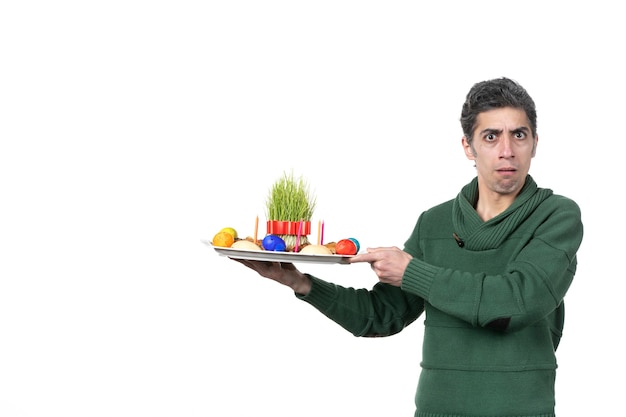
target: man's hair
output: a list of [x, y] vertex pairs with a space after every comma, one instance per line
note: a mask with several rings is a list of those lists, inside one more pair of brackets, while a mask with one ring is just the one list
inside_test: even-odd
[[528, 119], [531, 129], [533, 137], [536, 137], [537, 124], [536, 117], [537, 119], [535, 104], [533, 100], [526, 90], [516, 82], [503, 76], [502, 78], [495, 79], [479, 82], [474, 85], [467, 94], [465, 103], [463, 105], [460, 120], [463, 132], [469, 143], [472, 143], [474, 130], [476, 126], [478, 115], [483, 112], [499, 108], [510, 107], [524, 110]]

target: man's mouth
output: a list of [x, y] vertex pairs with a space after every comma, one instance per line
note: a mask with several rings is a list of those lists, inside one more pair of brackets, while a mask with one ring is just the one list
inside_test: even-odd
[[503, 168], [497, 169], [497, 172], [504, 174], [511, 174], [516, 172], [516, 169], [511, 167], [507, 167]]

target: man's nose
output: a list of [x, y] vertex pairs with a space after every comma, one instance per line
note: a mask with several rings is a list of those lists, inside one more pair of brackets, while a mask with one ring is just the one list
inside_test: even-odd
[[508, 137], [504, 137], [500, 142], [500, 157], [503, 158], [510, 158], [514, 157], [513, 146], [513, 138]]

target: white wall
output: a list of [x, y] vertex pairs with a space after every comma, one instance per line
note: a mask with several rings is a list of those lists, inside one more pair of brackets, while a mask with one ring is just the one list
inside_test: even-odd
[[[0, 416], [315, 416], [320, 415], [411, 416], [421, 353], [422, 320], [395, 337], [371, 340], [354, 338], [279, 286], [220, 256], [200, 242], [228, 225], [252, 235], [256, 215], [264, 221], [265, 198], [271, 184], [287, 170], [307, 177], [319, 201], [313, 220], [324, 219], [327, 241], [353, 236], [366, 246], [403, 245], [421, 211], [452, 196], [474, 175], [472, 164], [463, 157], [458, 119], [464, 96], [474, 82], [505, 75], [520, 81], [537, 101], [540, 146], [531, 171], [538, 183], [580, 203], [587, 234], [579, 255], [579, 271], [567, 299], [566, 333], [559, 351], [557, 410], [560, 416], [611, 415], [620, 406], [621, 388], [610, 381], [623, 373], [620, 302], [624, 291], [622, 260], [624, 228], [618, 197], [623, 193], [624, 101], [623, 25], [616, 5], [611, 1], [571, 2], [562, 8], [531, 1], [510, 6], [494, 1], [440, 3], [351, 1], [126, 1], [96, 2], [4, 2], [0, 9]], [[376, 279], [367, 266], [312, 265], [303, 269], [340, 284], [370, 287]]]

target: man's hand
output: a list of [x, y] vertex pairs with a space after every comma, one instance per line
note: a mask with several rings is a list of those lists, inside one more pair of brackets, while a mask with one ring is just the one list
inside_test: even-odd
[[279, 283], [289, 287], [297, 293], [305, 296], [310, 290], [311, 286], [311, 282], [309, 278], [298, 270], [292, 263], [287, 263], [263, 261], [259, 261], [240, 259], [232, 259], [253, 270], [262, 276], [273, 280]]
[[380, 282], [386, 283], [400, 287], [404, 273], [408, 264], [412, 258], [412, 256], [396, 247], [381, 247], [379, 248], [367, 248], [367, 253], [358, 254], [349, 259], [350, 263], [366, 262], [370, 263], [372, 269], [378, 277]]

